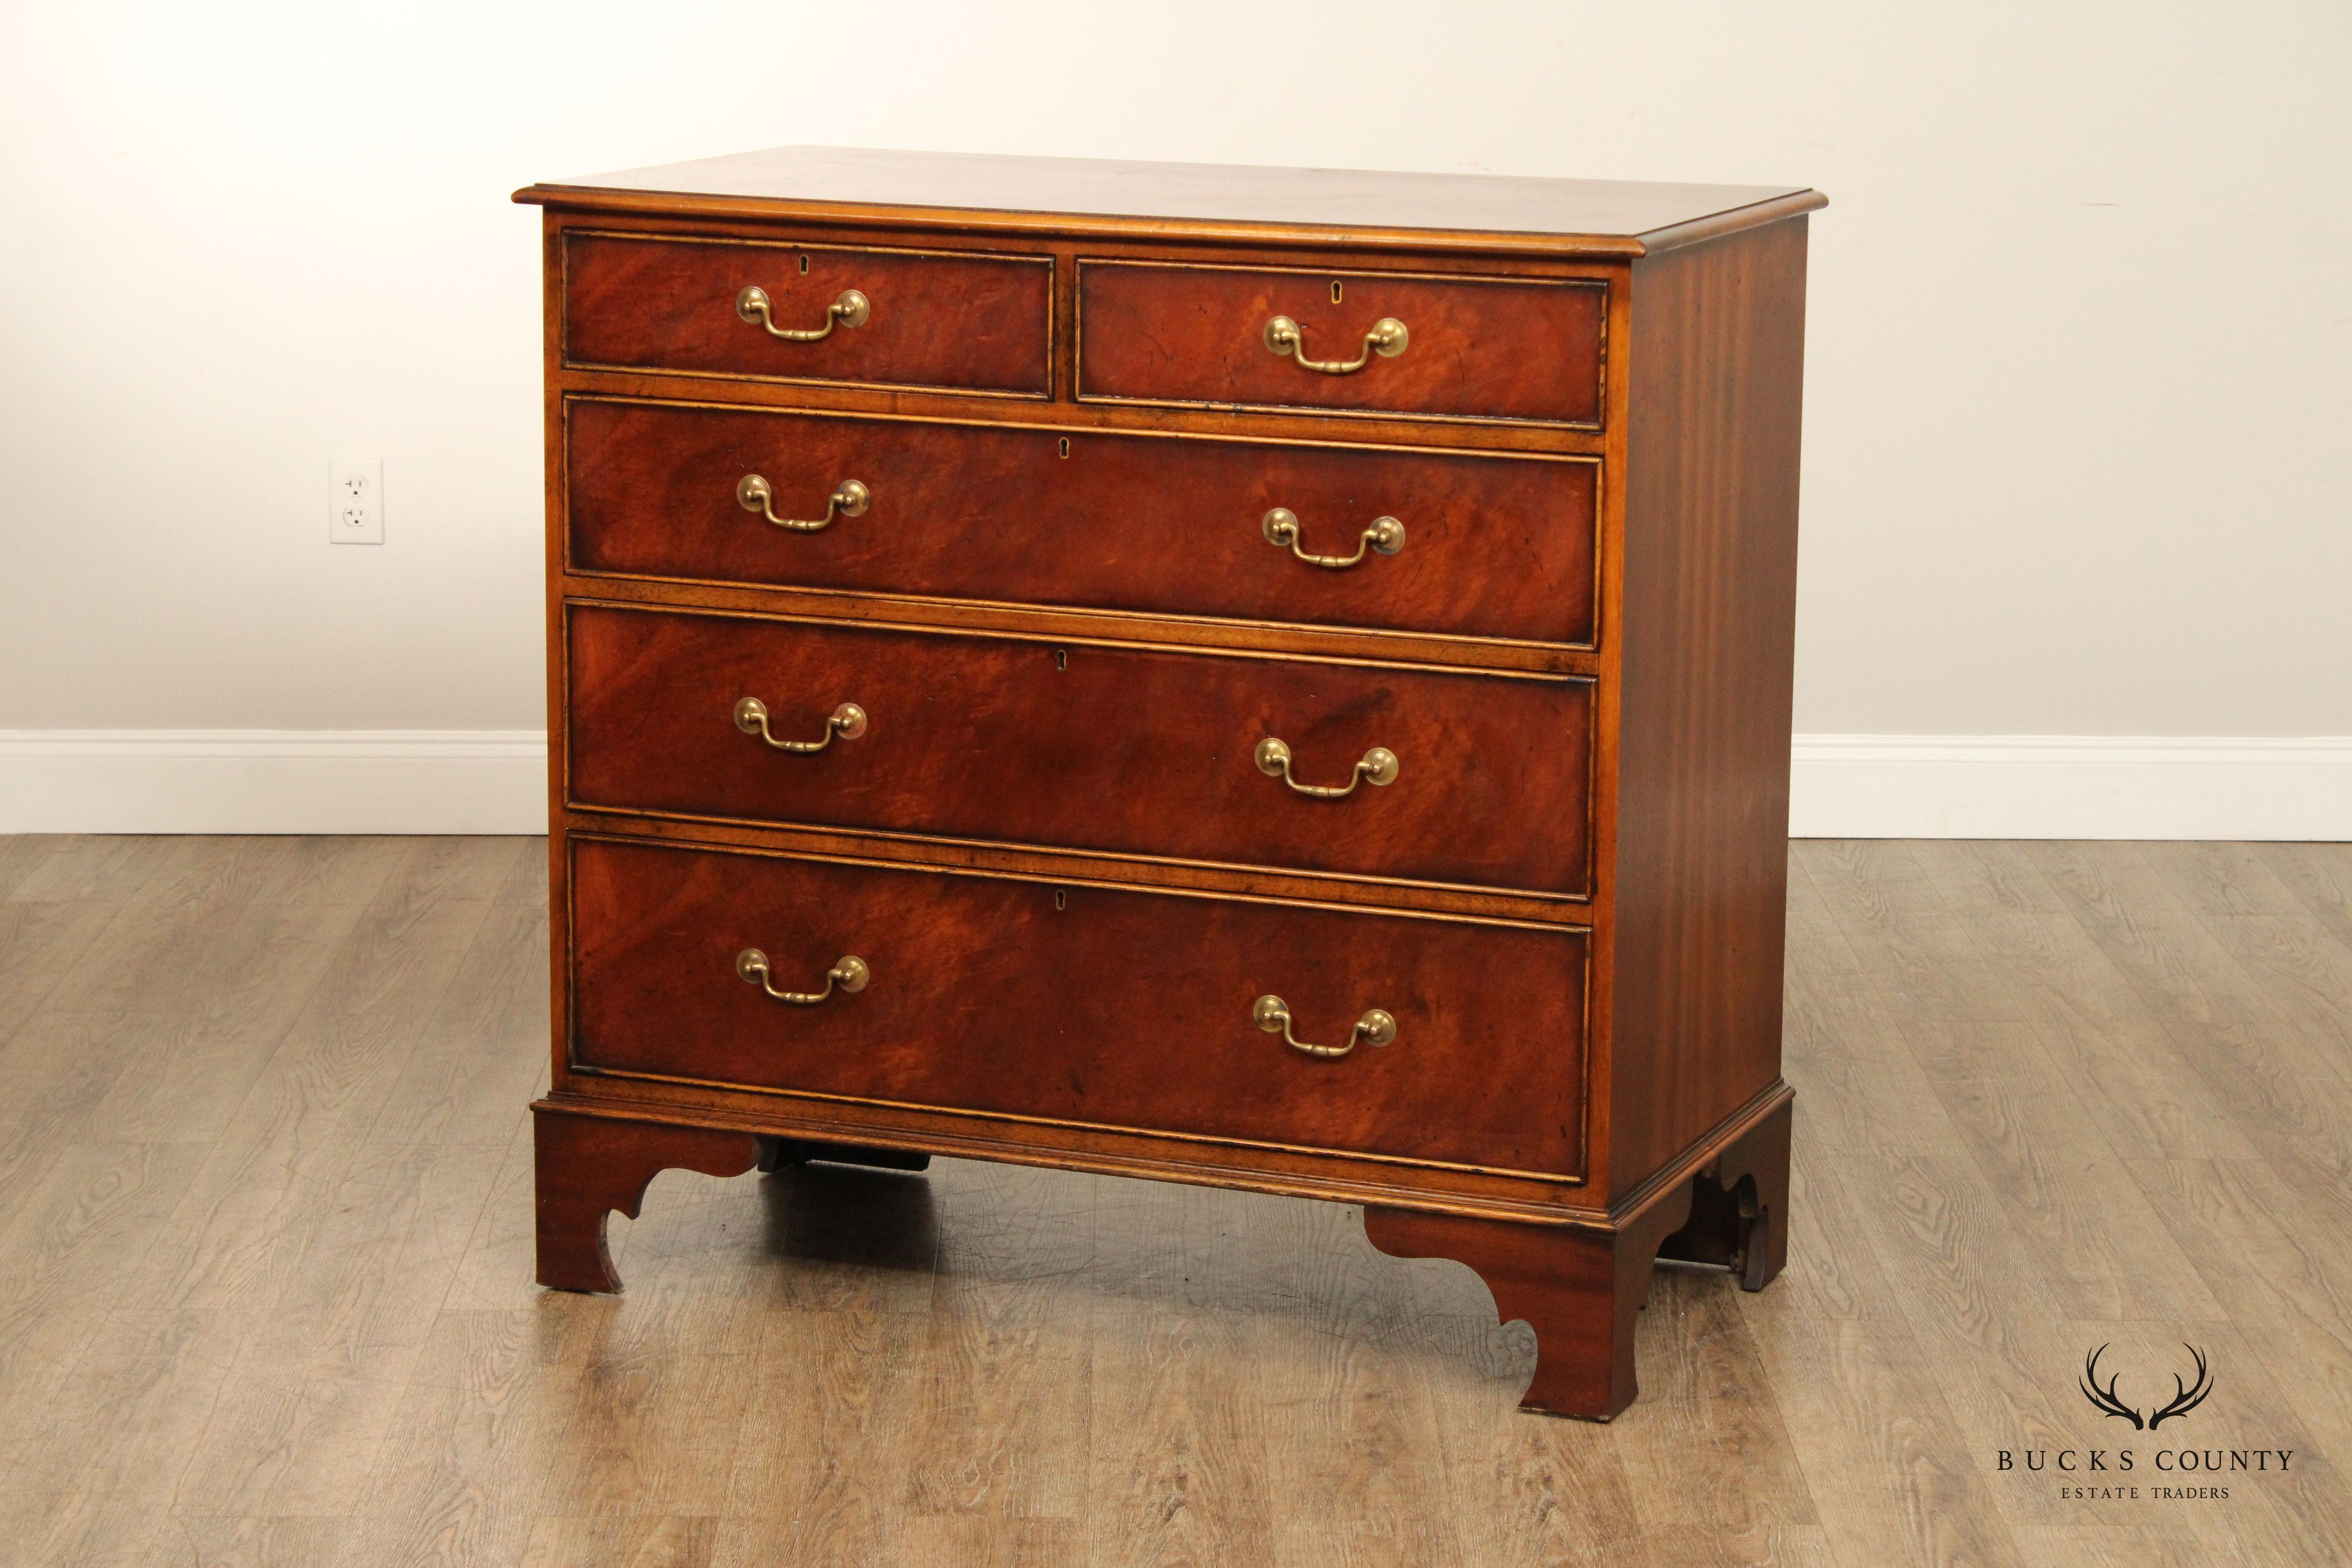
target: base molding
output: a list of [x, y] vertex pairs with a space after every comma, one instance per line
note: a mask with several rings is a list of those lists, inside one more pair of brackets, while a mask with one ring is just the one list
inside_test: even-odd
[[[1189, 1139], [1181, 1152], [1167, 1150], [1161, 1135], [1139, 1131], [1094, 1132], [1082, 1142], [1045, 1142], [1035, 1136], [989, 1129], [984, 1114], [967, 1112], [926, 1112], [922, 1126], [844, 1113], [839, 1106], [813, 1106], [782, 1093], [761, 1092], [757, 1106], [715, 1104], [692, 1087], [630, 1081], [627, 1089], [679, 1090], [667, 1099], [615, 1092], [596, 1074], [572, 1069], [570, 1086], [553, 1088], [532, 1109], [577, 1118], [740, 1131], [805, 1145], [849, 1145], [871, 1151], [893, 1150], [908, 1158], [936, 1156], [1038, 1166], [1120, 1177], [1205, 1185], [1372, 1207], [1411, 1208], [1529, 1226], [1606, 1231], [1612, 1216], [1591, 1206], [1433, 1189], [1425, 1184], [1370, 1180], [1327, 1167], [1337, 1155], [1322, 1151], [1323, 1172], [1284, 1169], [1220, 1159]], [[1559, 1189], [1565, 1198], [1585, 1195], [1581, 1183]]]
[[2352, 840], [2352, 738], [1865, 735], [1798, 735], [1793, 743], [1790, 830], [1791, 837], [2106, 839]]
[[547, 744], [544, 731], [0, 731], [0, 833], [210, 834], [542, 834], [547, 825]]
[[[1538, 1333], [1538, 1361], [1523, 1407], [1605, 1422], [1635, 1398], [1634, 1324], [1660, 1257], [1727, 1266], [1747, 1290], [1759, 1290], [1779, 1274], [1785, 1259], [1792, 1092], [1778, 1082], [1685, 1155], [1609, 1212], [1571, 1225], [1372, 1203], [1363, 1208], [1366, 1238], [1392, 1257], [1448, 1258], [1469, 1265], [1488, 1284], [1504, 1321], [1527, 1320]], [[649, 1183], [664, 1168], [685, 1168], [722, 1178], [814, 1159], [920, 1171], [929, 1160], [883, 1144], [795, 1139], [750, 1125], [715, 1125], [548, 1098], [533, 1102], [539, 1283], [572, 1291], [613, 1292], [622, 1288], [604, 1240], [610, 1213], [637, 1216]]]

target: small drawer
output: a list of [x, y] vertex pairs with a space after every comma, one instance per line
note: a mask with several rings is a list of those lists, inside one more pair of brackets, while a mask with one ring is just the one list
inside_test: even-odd
[[567, 607], [570, 800], [580, 806], [767, 824], [810, 826], [1575, 897], [1589, 889], [1591, 681], [1577, 677], [1476, 674], [1296, 658], [1274, 659], [574, 603]]
[[1079, 400], [1265, 408], [1600, 427], [1603, 403], [1602, 373], [1608, 286], [1599, 279], [1531, 279], [1175, 265], [1094, 259], [1078, 262]]
[[582, 398], [566, 404], [568, 565], [578, 572], [1227, 618], [1255, 623], [1388, 630], [1589, 647], [1594, 634], [1597, 459], [1245, 441], [831, 416]]
[[1393, 915], [592, 838], [571, 842], [572, 1060], [581, 1068], [1029, 1119], [1559, 1177], [1582, 1174], [1586, 933], [1571, 929]]
[[563, 239], [563, 363], [570, 368], [633, 369], [790, 382], [826, 382], [1045, 397], [1050, 395], [1051, 258], [809, 246], [568, 231]]

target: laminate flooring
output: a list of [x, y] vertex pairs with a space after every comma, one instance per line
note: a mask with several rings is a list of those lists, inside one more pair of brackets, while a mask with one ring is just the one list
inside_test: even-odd
[[[528, 1102], [545, 1079], [544, 843], [536, 839], [0, 838], [0, 1563], [257, 1568], [326, 1564], [600, 1565], [1388, 1564], [2271, 1565], [2352, 1562], [2352, 846], [1870, 842], [1792, 845], [1786, 1074], [1798, 1089], [1791, 1262], [1778, 1284], [1751, 1297], [1718, 1270], [1662, 1268], [1640, 1330], [1642, 1399], [1608, 1426], [1516, 1414], [1533, 1345], [1464, 1267], [1375, 1253], [1354, 1210], [1279, 1198], [943, 1160], [923, 1177], [824, 1166], [725, 1182], [667, 1173], [636, 1223], [612, 1222], [625, 1297], [548, 1294], [532, 1286]], [[2153, 1431], [2100, 1414], [2078, 1389], [2085, 1354], [2104, 1344], [2101, 1373], [2137, 1411], [2168, 1398], [2194, 1345], [2213, 1368], [2210, 1397]], [[2159, 1470], [2183, 1449], [2220, 1457], [2220, 1473]]]

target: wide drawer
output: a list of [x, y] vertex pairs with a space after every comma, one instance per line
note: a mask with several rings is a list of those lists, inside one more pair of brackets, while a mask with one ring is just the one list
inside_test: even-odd
[[[577, 805], [765, 823], [818, 826], [1570, 896], [1588, 890], [1591, 683], [1583, 678], [1485, 675], [1295, 658], [1263, 658], [580, 604], [567, 605], [570, 799]], [[1258, 750], [1270, 738], [1286, 745], [1296, 784], [1346, 795], [1310, 796], [1259, 766]], [[1375, 749], [1392, 753], [1393, 781], [1377, 784]]]
[[[1402, 916], [578, 838], [572, 843], [572, 1058], [578, 1067], [834, 1097], [1557, 1175], [1580, 1174], [1587, 936], [1577, 930]], [[1286, 1005], [1292, 1036], [1306, 1046], [1354, 1046], [1342, 1057], [1310, 1056], [1259, 1025], [1256, 1002], [1271, 994]], [[817, 994], [845, 957], [861, 961], [866, 984], [800, 1005], [767, 994]], [[1393, 1039], [1373, 1046], [1356, 1024], [1374, 1008], [1393, 1019]]]
[[[1597, 460], [1197, 438], [802, 414], [577, 398], [566, 405], [568, 563], [574, 571], [1431, 633], [1578, 646], [1592, 643]], [[1364, 536], [1387, 518], [1396, 532]]]
[[828, 382], [1045, 396], [1050, 393], [1051, 258], [970, 253], [806, 246], [571, 232], [563, 238], [563, 360], [567, 366], [681, 372], [762, 380]]
[[1601, 421], [1606, 285], [1597, 280], [1501, 279], [1081, 260], [1078, 272], [1078, 397], [1087, 400], [1327, 410], [1346, 413], [1539, 423], [1596, 428]]

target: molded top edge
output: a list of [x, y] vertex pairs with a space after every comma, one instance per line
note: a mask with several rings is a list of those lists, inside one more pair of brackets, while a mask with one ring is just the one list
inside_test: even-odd
[[537, 184], [515, 193], [517, 202], [575, 207], [657, 211], [668, 198], [688, 210], [802, 212], [842, 208], [840, 216], [867, 217], [877, 209], [915, 210], [962, 226], [1034, 230], [1065, 226], [1124, 230], [1193, 226], [1264, 237], [1295, 230], [1360, 237], [1476, 237], [1516, 247], [1633, 257], [1818, 208], [1826, 199], [1806, 188], [1145, 163], [809, 147], [785, 147]]

